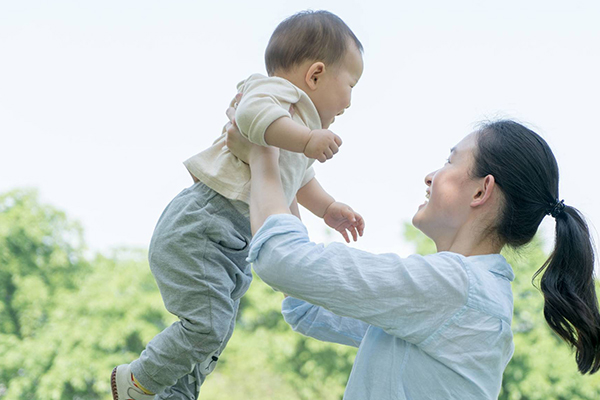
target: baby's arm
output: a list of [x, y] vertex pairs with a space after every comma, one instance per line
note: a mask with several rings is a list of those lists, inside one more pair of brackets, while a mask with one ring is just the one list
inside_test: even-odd
[[315, 178], [313, 178], [297, 192], [297, 199], [300, 204], [317, 216], [324, 219], [324, 221], [327, 225], [341, 233], [347, 242], [350, 242], [348, 231], [352, 236], [353, 240], [356, 241], [358, 237], [363, 235], [364, 227], [364, 221], [361, 215], [357, 213], [349, 206], [343, 203], [335, 201], [333, 197], [326, 192]]
[[302, 96], [298, 88], [283, 79], [262, 77], [258, 75], [254, 75], [238, 86], [238, 90], [243, 91], [243, 96], [235, 96], [238, 103], [235, 114], [235, 118], [241, 134], [253, 143], [265, 146], [269, 145], [290, 151], [304, 154], [308, 157], [324, 162], [335, 154], [342, 142], [338, 135], [327, 129], [312, 129], [293, 121], [294, 105], [300, 101]]
[[309, 128], [294, 121], [288, 117], [281, 117], [269, 125], [265, 132], [265, 142], [269, 145], [290, 151], [305, 154], [307, 157], [316, 159], [321, 162], [331, 159], [338, 151], [342, 141], [336, 134], [329, 130], [325, 129], [310, 130]]

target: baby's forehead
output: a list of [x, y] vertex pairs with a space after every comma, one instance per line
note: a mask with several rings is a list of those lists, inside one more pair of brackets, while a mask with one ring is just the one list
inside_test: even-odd
[[364, 66], [362, 52], [352, 43], [346, 51], [340, 63], [358, 80], [362, 74]]
[[340, 56], [333, 59], [327, 60], [326, 57], [298, 57], [298, 61], [291, 65], [285, 69], [287, 72], [291, 72], [296, 69], [303, 66], [309, 66], [315, 63], [320, 62], [326, 65], [327, 68], [340, 69], [342, 68], [350, 70], [355, 70], [359, 73], [362, 73], [363, 63], [363, 56], [361, 51], [357, 49], [355, 45], [352, 42], [352, 48], [349, 44]]

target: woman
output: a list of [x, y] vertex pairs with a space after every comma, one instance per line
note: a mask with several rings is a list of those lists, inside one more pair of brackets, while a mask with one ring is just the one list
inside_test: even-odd
[[[251, 222], [253, 234], [249, 257], [258, 275], [271, 286], [289, 295], [283, 302], [283, 316], [295, 330], [315, 338], [359, 347], [344, 399], [496, 399], [500, 393], [502, 374], [513, 353], [511, 325], [513, 302], [510, 282], [514, 277], [512, 268], [499, 253], [504, 246], [518, 247], [531, 241], [545, 215], [552, 215], [556, 220], [556, 241], [554, 251], [539, 271], [545, 302], [544, 313], [549, 326], [574, 348], [580, 373], [595, 373], [600, 367], [600, 319], [593, 279], [593, 249], [586, 224], [578, 211], [558, 200], [558, 169], [554, 156], [545, 141], [534, 132], [513, 121], [500, 121], [488, 124], [467, 136], [454, 147], [444, 167], [425, 176], [427, 200], [414, 215], [413, 224], [436, 242], [438, 252], [432, 255], [403, 258], [389, 254], [372, 254], [335, 243], [326, 247], [309, 242], [306, 230], [298, 218], [291, 216], [283, 195], [277, 167], [277, 149], [248, 145], [233, 126], [229, 129], [229, 147], [236, 155], [250, 164], [252, 175]], [[352, 220], [344, 226], [355, 236], [357, 231]]]

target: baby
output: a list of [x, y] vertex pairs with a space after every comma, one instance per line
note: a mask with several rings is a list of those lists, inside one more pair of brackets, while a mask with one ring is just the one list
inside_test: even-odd
[[[180, 319], [153, 338], [137, 360], [115, 368], [111, 376], [113, 400], [172, 399], [196, 399], [205, 378], [214, 368], [233, 331], [240, 299], [249, 287], [252, 277], [250, 266], [246, 260], [251, 234], [249, 221], [250, 171], [248, 166], [228, 151], [225, 130], [211, 147], [184, 162], [196, 183], [175, 197], [164, 211], [157, 224], [149, 247], [149, 263], [168, 311]], [[305, 11], [293, 15], [278, 25], [267, 46], [265, 59], [268, 77], [254, 74], [237, 86], [242, 96], [234, 116], [241, 134], [256, 144], [279, 147], [281, 178], [287, 200], [297, 215], [297, 202], [337, 230], [349, 241], [348, 231], [356, 239], [365, 226], [362, 217], [345, 204], [338, 202], [320, 186], [311, 166], [315, 159], [324, 162], [336, 154], [342, 140], [327, 128], [350, 106], [352, 89], [361, 77], [363, 68], [361, 43], [340, 18], [326, 11]]]

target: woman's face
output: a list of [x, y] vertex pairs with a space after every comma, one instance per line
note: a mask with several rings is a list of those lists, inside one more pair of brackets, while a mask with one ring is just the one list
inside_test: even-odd
[[470, 175], [474, 161], [474, 152], [476, 148], [476, 132], [468, 135], [453, 148], [447, 161], [441, 169], [430, 173], [425, 178], [427, 200], [421, 205], [412, 220], [414, 226], [434, 240], [439, 250], [440, 244], [453, 240], [470, 215], [473, 198], [478, 189], [478, 180], [472, 179]]

